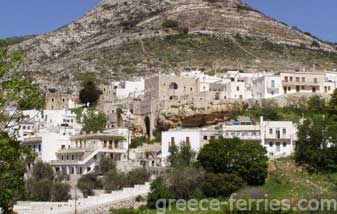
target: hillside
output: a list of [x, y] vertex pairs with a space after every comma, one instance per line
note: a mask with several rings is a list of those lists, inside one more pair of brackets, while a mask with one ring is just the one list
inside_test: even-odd
[[[284, 199], [290, 200], [290, 206], [296, 210], [300, 199], [336, 199], [336, 184], [337, 174], [332, 174], [310, 173], [304, 168], [296, 165], [294, 161], [290, 158], [282, 158], [271, 161], [269, 165], [269, 175], [265, 185], [257, 187], [245, 187], [238, 191], [237, 194], [240, 198], [265, 199], [269, 199], [269, 202], [275, 199], [283, 200]], [[206, 214], [211, 213], [215, 214], [228, 213], [242, 213], [240, 212], [230, 212], [224, 206], [219, 210], [201, 210], [197, 209], [192, 211], [187, 209], [186, 211], [178, 210], [174, 207], [166, 212], [169, 214], [184, 214], [195, 213]], [[144, 207], [136, 209], [121, 209], [111, 210], [111, 214], [154, 214], [158, 212], [157, 210], [151, 210]], [[250, 211], [251, 214], [264, 213], [262, 214], [271, 213], [297, 214], [308, 213], [335, 213], [334, 211], [328, 212], [302, 212], [298, 211], [280, 212], [266, 212], [262, 211], [258, 212]]]
[[313, 37], [263, 14], [238, 0], [103, 0], [100, 4], [79, 19], [53, 32], [44, 35], [40, 35], [24, 41], [13, 47], [23, 50], [26, 54], [25, 72], [46, 85], [51, 82], [57, 84], [81, 79], [85, 75], [95, 75], [102, 80], [126, 78], [130, 75], [142, 75], [161, 71], [165, 72], [191, 68], [201, 68], [208, 72], [212, 72], [225, 69], [241, 69], [249, 71], [254, 71], [264, 69], [279, 71], [284, 69], [291, 70], [301, 69], [305, 65], [308, 69], [315, 63], [318, 69], [331, 69], [337, 67], [337, 59], [336, 48], [331, 44], [325, 43]]

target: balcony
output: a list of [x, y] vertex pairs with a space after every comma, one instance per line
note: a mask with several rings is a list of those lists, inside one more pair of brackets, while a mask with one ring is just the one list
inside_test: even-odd
[[320, 81], [307, 81], [303, 82], [299, 81], [287, 81], [283, 80], [282, 82], [283, 86], [319, 86], [321, 85]]

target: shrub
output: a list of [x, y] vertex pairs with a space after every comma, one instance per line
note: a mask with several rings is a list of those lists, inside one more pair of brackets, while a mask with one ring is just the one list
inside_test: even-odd
[[205, 180], [202, 186], [202, 189], [205, 195], [209, 197], [220, 197], [218, 196], [226, 197], [230, 196], [232, 193], [238, 190], [246, 184], [244, 180], [237, 176], [233, 174], [229, 174], [223, 173], [225, 174], [219, 174], [207, 173], [206, 176]]
[[320, 46], [320, 45], [317, 41], [313, 40], [315, 41], [312, 41], [311, 47], [314, 47], [319, 48]]
[[51, 201], [58, 201], [56, 202], [62, 201], [66, 201], [70, 199], [71, 197], [69, 193], [71, 188], [71, 186], [69, 184], [60, 182], [55, 182], [52, 187], [51, 190]]
[[[154, 180], [151, 184], [151, 188], [150, 186], [151, 191], [148, 195], [147, 200], [147, 207], [152, 209], [159, 208], [165, 208], [167, 205], [168, 204], [160, 203], [157, 204], [157, 201], [161, 199], [169, 199], [171, 198], [171, 194], [167, 187], [164, 184], [164, 178], [162, 177], [158, 177], [158, 178]], [[158, 207], [155, 206], [158, 205]]]
[[188, 167], [184, 168], [174, 169], [173, 170], [169, 172], [166, 176], [164, 176], [166, 184], [173, 197], [177, 199], [190, 199], [198, 189], [201, 185], [204, 179], [204, 174], [203, 170], [192, 167]]
[[99, 161], [98, 165], [96, 166], [95, 171], [98, 175], [103, 175], [111, 171], [116, 171], [116, 162], [112, 158], [106, 157], [103, 156]]
[[26, 181], [26, 197], [28, 200], [41, 201], [67, 201], [70, 197], [69, 193], [70, 191], [70, 185], [64, 183], [65, 177], [61, 174], [56, 175], [53, 171], [52, 167], [48, 164], [41, 162], [37, 162], [33, 168], [31, 177]]
[[150, 177], [150, 174], [143, 168], [138, 168], [133, 170], [128, 173], [127, 172], [126, 178], [127, 182], [127, 186], [132, 187], [135, 185], [139, 184], [143, 184], [148, 181], [149, 181]]
[[106, 192], [110, 192], [114, 190], [121, 190], [126, 184], [126, 176], [122, 173], [118, 173], [115, 171], [110, 171], [104, 175], [102, 179], [102, 182], [103, 188]]
[[108, 120], [108, 118], [104, 113], [100, 113], [96, 114], [97, 113], [90, 111], [92, 112], [88, 112], [88, 114], [84, 116], [83, 125], [82, 131], [89, 133], [89, 132], [93, 132], [95, 133], [99, 131], [103, 131]]
[[175, 20], [167, 19], [162, 22], [162, 27], [167, 28], [177, 28], [179, 26], [179, 22]]
[[99, 186], [99, 182], [96, 174], [91, 173], [83, 176], [78, 180], [77, 186], [81, 191], [84, 197], [86, 197], [94, 195], [94, 191], [93, 190]]

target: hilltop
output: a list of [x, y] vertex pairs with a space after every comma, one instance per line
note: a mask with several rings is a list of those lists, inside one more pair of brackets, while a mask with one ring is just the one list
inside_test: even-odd
[[304, 69], [302, 67], [311, 68], [314, 63], [317, 69], [334, 69], [337, 65], [337, 50], [333, 44], [326, 43], [310, 35], [265, 15], [239, 0], [102, 0], [102, 2], [81, 18], [61, 28], [49, 33], [33, 37], [16, 44], [13, 48], [22, 50], [26, 53], [25, 74], [33, 77], [41, 83], [50, 86], [50, 83], [59, 84], [68, 84], [74, 80], [80, 80], [89, 75], [94, 75], [100, 80], [123, 79], [127, 78], [131, 75], [147, 75], [159, 72], [173, 72], [185, 69], [198, 68], [210, 73], [221, 71], [225, 69], [239, 69], [251, 72], [262, 69], [275, 71]]

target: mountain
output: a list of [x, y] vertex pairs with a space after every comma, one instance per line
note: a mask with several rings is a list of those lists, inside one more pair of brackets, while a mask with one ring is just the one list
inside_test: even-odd
[[145, 75], [157, 72], [172, 72], [184, 69], [199, 68], [211, 73], [228, 69], [240, 69], [252, 72], [263, 69], [278, 71], [303, 69], [303, 67], [311, 68], [314, 63], [317, 69], [334, 69], [337, 64], [337, 49], [333, 44], [329, 44], [265, 15], [239, 0], [103, 0], [100, 4], [79, 19], [61, 28], [47, 34], [36, 36], [17, 44], [12, 48], [23, 50], [26, 54], [26, 59], [24, 67], [25, 74], [29, 75], [47, 86], [61, 84], [68, 85], [76, 80], [94, 76], [99, 80], [124, 79], [132, 75]]

